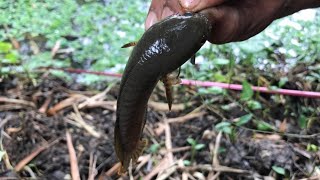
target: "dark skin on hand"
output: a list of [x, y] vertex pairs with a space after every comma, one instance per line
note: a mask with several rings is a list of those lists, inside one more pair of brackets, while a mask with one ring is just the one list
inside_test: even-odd
[[145, 28], [147, 29], [154, 24], [168, 16], [178, 13], [182, 14], [186, 12], [199, 12], [205, 14], [209, 19], [213, 28], [209, 40], [211, 43], [218, 44], [246, 40], [262, 31], [275, 20], [294, 13], [303, 9], [320, 7], [320, 0], [152, 0], [148, 15], [145, 24]]

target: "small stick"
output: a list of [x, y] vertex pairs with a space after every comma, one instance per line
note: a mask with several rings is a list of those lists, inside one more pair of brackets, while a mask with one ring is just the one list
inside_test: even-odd
[[117, 163], [104, 174], [109, 177], [110, 177], [115, 174], [116, 174], [116, 173], [118, 170], [119, 168], [120, 170], [121, 164], [119, 161], [118, 163]]
[[94, 178], [97, 174], [96, 166], [97, 158], [93, 153], [90, 153], [89, 169], [89, 175], [88, 180], [94, 180]]
[[211, 171], [223, 172], [236, 173], [242, 174], [245, 173], [249, 173], [249, 171], [240, 169], [232, 168], [225, 166], [212, 167], [212, 165], [206, 164], [204, 165], [199, 165], [191, 167], [179, 167], [179, 169], [187, 171], [194, 171], [199, 170], [212, 172]]
[[47, 110], [50, 103], [52, 99], [52, 95], [49, 95], [49, 97], [47, 97], [44, 103], [39, 109], [38, 111], [41, 113], [45, 113]]
[[43, 151], [59, 141], [61, 139], [59, 138], [55, 140], [52, 143], [43, 145], [44, 146], [41, 146], [34, 151], [23, 159], [16, 165], [14, 169], [15, 169], [16, 172], [18, 172], [22, 170], [24, 166], [30, 162], [32, 160], [39, 154]]
[[179, 117], [166, 119], [168, 120], [165, 122], [172, 123], [183, 123], [187, 121], [195, 118], [200, 117], [206, 114], [206, 112], [190, 112], [189, 114]]
[[72, 138], [69, 132], [67, 131], [66, 130], [66, 135], [67, 145], [69, 153], [70, 160], [71, 172], [72, 180], [80, 180], [80, 177], [78, 165], [76, 154], [76, 152], [72, 143]]
[[9, 103], [18, 104], [34, 107], [36, 107], [34, 103], [29, 101], [18, 99], [14, 99], [1, 96], [0, 97], [0, 102], [3, 103]]
[[73, 108], [75, 113], [71, 113], [70, 117], [77, 122], [89, 133], [93, 136], [97, 138], [100, 138], [101, 136], [101, 134], [94, 129], [95, 128], [91, 126], [86, 123], [83, 119], [78, 109], [75, 104], [73, 104]]

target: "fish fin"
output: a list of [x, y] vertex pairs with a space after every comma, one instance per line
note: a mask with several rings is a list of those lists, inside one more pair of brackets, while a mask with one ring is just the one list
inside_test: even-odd
[[120, 138], [120, 134], [119, 130], [120, 132], [119, 126], [117, 120], [116, 123], [114, 133], [114, 148], [117, 156], [120, 161], [123, 159], [123, 155], [121, 145]]
[[169, 79], [171, 85], [177, 85], [181, 83], [182, 82], [180, 78], [178, 77], [173, 77]]
[[120, 175], [123, 175], [127, 170], [130, 164], [131, 159], [132, 160], [132, 164], [135, 164], [139, 157], [143, 152], [148, 143], [147, 139], [142, 139], [141, 141], [140, 139], [134, 151], [129, 155], [125, 157], [124, 158], [122, 163], [121, 161], [121, 165], [118, 171], [119, 176]]
[[134, 46], [138, 43], [136, 42], [130, 42], [128, 43], [123, 45], [121, 48], [126, 48]]
[[134, 164], [138, 159], [141, 154], [142, 154], [148, 143], [147, 139], [144, 139], [140, 140], [135, 150], [132, 155], [132, 160]]
[[190, 61], [192, 65], [195, 65], [195, 60], [196, 54], [195, 54], [191, 56]]
[[168, 105], [169, 111], [171, 111], [172, 103], [173, 99], [172, 101], [172, 86], [170, 78], [170, 74], [166, 74], [166, 75], [162, 77], [162, 81], [164, 85], [165, 89], [166, 97]]

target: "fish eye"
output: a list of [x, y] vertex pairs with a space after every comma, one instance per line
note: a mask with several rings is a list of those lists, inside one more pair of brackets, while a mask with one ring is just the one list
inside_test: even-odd
[[186, 16], [193, 16], [193, 13], [191, 12], [187, 12], [183, 15]]

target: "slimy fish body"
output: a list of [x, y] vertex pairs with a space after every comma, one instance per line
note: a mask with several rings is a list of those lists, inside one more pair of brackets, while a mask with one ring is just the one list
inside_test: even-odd
[[204, 15], [200, 14], [191, 15], [190, 13], [185, 15], [173, 15], [154, 25], [147, 30], [136, 45], [133, 50], [124, 71], [120, 86], [117, 104], [116, 120], [114, 134], [114, 140], [115, 150], [118, 158], [121, 163], [120, 173], [125, 173], [131, 160], [134, 163], [142, 152], [146, 145], [146, 141], [141, 139], [142, 134], [146, 120], [146, 112], [148, 99], [159, 80], [178, 68], [194, 55], [201, 47], [207, 39], [211, 29], [208, 19]]

